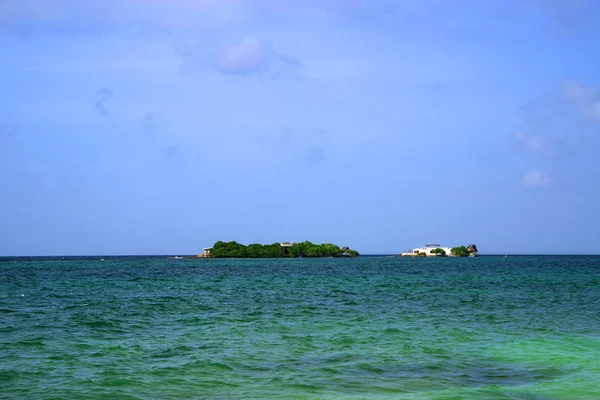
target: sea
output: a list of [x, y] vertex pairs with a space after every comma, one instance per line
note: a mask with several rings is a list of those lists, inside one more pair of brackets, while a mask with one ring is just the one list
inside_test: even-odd
[[434, 258], [362, 257], [351, 259], [180, 259], [165, 257], [5, 258], [0, 260], [0, 399], [459, 399], [600, 399], [600, 256], [506, 256], [470, 258]]

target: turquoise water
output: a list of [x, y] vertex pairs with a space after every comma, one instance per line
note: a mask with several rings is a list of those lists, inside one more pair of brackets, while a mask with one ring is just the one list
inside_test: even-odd
[[355, 259], [221, 260], [128, 259], [0, 262], [0, 399], [130, 399], [245, 398], [470, 399], [600, 399], [600, 257], [484, 257], [464, 259], [418, 259], [362, 257]]

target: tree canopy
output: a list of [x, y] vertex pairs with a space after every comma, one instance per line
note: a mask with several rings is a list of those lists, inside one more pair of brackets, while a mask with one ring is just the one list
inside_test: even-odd
[[451, 253], [455, 256], [462, 257], [468, 257], [470, 254], [468, 250], [465, 246], [458, 246], [460, 247], [455, 247], [451, 249]]
[[251, 244], [247, 246], [233, 241], [228, 242], [218, 241], [213, 245], [210, 256], [216, 258], [268, 258], [291, 257], [358, 257], [359, 253], [346, 247], [342, 248], [332, 243], [318, 244], [314, 244], [308, 241], [290, 244], [291, 246], [282, 247], [280, 243], [275, 243], [267, 245], [257, 244]]
[[440, 248], [435, 248], [430, 251], [431, 254], [435, 254], [439, 256], [446, 256], [446, 253], [444, 249]]

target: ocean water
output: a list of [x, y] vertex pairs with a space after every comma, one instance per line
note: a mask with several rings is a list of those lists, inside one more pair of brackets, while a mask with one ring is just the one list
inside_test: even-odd
[[600, 399], [600, 257], [483, 257], [475, 258], [417, 259], [374, 257], [351, 259], [223, 260], [152, 258], [0, 261], [0, 399], [262, 399]]

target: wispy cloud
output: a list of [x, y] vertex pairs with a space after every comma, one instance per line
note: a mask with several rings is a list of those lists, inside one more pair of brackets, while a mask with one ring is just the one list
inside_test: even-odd
[[[522, 126], [513, 136], [516, 143], [533, 157], [543, 156], [548, 158], [547, 162], [551, 162], [556, 173], [563, 177], [566, 173], [584, 165], [592, 165], [595, 161], [600, 133], [600, 102], [597, 90], [580, 82], [567, 80], [531, 103], [526, 107], [522, 115]], [[521, 179], [522, 184], [531, 188], [538, 188], [547, 187], [553, 185], [553, 180], [547, 173], [534, 169], [527, 172]], [[534, 157], [528, 162], [534, 162]]]
[[552, 179], [545, 173], [541, 171], [537, 170], [531, 170], [524, 175], [522, 179], [522, 184], [530, 188], [541, 188], [550, 186], [552, 183]]
[[[212, 28], [258, 20], [263, 13], [273, 16], [290, 15], [320, 19], [352, 14], [362, 18], [395, 14], [419, 16], [452, 7], [448, 2], [437, 0], [405, 1], [377, 0], [202, 0], [90, 0], [85, 1], [69, 0], [0, 0], [0, 31], [24, 34], [32, 32], [49, 31], [68, 33], [82, 32], [99, 34], [117, 30], [143, 29], [186, 30], [193, 28]], [[562, 25], [579, 27], [584, 19], [594, 22], [589, 10], [594, 0], [534, 0], [527, 2], [509, 0], [497, 3], [500, 8], [515, 5], [526, 10], [531, 9], [559, 20]]]
[[548, 137], [540, 135], [529, 135], [522, 131], [515, 132], [515, 138], [520, 145], [527, 150], [534, 153], [538, 153], [546, 155], [552, 155], [556, 153], [556, 145], [555, 141]]
[[155, 134], [157, 130], [158, 122], [158, 115], [154, 112], [148, 112], [144, 117], [142, 120], [142, 128], [144, 132], [147, 136], [151, 136]]
[[192, 27], [214, 27], [251, 18], [248, 1], [242, 0], [108, 0], [101, 1], [47, 0], [3, 0], [0, 5], [0, 29], [9, 32], [23, 34], [32, 32], [47, 31], [70, 33], [75, 32], [96, 33], [133, 28], [142, 29], [150, 28], [157, 29], [186, 29]]
[[600, 97], [597, 90], [593, 88], [585, 86], [579, 82], [573, 81], [564, 82], [563, 88], [564, 96], [578, 107], [579, 111], [584, 118], [600, 123]]
[[587, 29], [595, 24], [596, 17], [594, 12], [594, 8], [598, 3], [594, 0], [533, 0], [526, 2], [521, 1], [517, 2], [518, 7], [533, 7], [533, 9], [551, 18], [556, 27], [560, 28], [564, 32], [575, 31], [579, 31]]
[[109, 114], [105, 107], [106, 103], [114, 96], [113, 92], [108, 88], [104, 87], [97, 93], [95, 102], [94, 107], [103, 117], [109, 116]]
[[521, 126], [514, 134], [514, 139], [518, 145], [532, 153], [548, 156], [552, 156], [573, 150], [587, 137], [596, 137], [600, 135], [600, 103], [599, 94], [596, 89], [575, 81], [568, 81], [529, 104], [523, 111]]
[[173, 158], [177, 156], [179, 149], [178, 151], [178, 146], [174, 145], [171, 145], [166, 148], [163, 153], [166, 158]]
[[300, 61], [295, 57], [277, 52], [270, 44], [262, 42], [255, 38], [245, 38], [240, 42], [232, 46], [226, 51], [224, 59], [222, 61], [222, 71], [229, 73], [233, 73], [248, 74], [265, 72], [274, 73], [286, 66], [301, 67]]
[[11, 130], [8, 124], [6, 123], [0, 123], [0, 136], [7, 136], [11, 135]]
[[324, 163], [326, 159], [325, 150], [322, 146], [316, 145], [312, 145], [308, 147], [306, 155], [306, 159], [308, 166], [312, 168], [317, 167]]
[[18, 127], [8, 123], [0, 123], [0, 143], [6, 142], [16, 135], [18, 131]]
[[[287, 0], [283, 1], [269, 0], [88, 0], [84, 1], [70, 0], [0, 0], [0, 31], [22, 35], [38, 32], [101, 34], [117, 32], [141, 32], [150, 30], [168, 33], [179, 32], [188, 32], [195, 29], [209, 29], [227, 27], [237, 24], [252, 23], [262, 19], [267, 15], [272, 17], [291, 16], [313, 20], [324, 20], [330, 17], [355, 13], [360, 15], [391, 14], [396, 6], [390, 6], [390, 0]], [[428, 5], [434, 4], [439, 0], [422, 0]]]
[[296, 72], [302, 69], [302, 64], [300, 60], [292, 55], [281, 53], [270, 44], [253, 37], [248, 37], [227, 47], [215, 49], [200, 41], [194, 41], [187, 44], [178, 46], [176, 50], [178, 55], [182, 58], [185, 67], [190, 68], [213, 69], [225, 74], [240, 75], [265, 75], [274, 76], [290, 71]]

